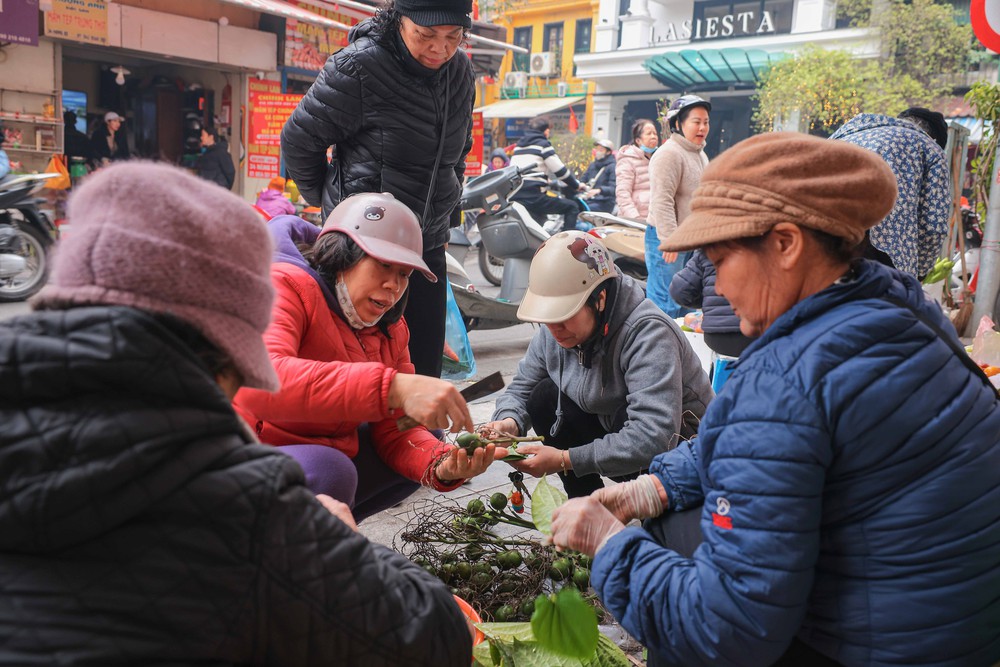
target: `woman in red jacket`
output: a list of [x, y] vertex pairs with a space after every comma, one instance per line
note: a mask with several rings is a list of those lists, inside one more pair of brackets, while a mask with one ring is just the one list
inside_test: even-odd
[[[234, 401], [235, 408], [254, 429], [261, 442], [280, 446], [302, 464], [310, 488], [351, 504], [357, 521], [406, 499], [420, 484], [444, 491], [456, 488], [467, 478], [483, 473], [493, 460], [506, 456], [505, 448], [486, 447], [472, 455], [440, 441], [428, 428], [474, 429], [467, 405], [455, 387], [446, 381], [414, 374], [407, 347], [409, 332], [402, 315], [410, 273], [416, 269], [432, 281], [437, 280], [422, 259], [422, 239], [417, 216], [389, 194], [361, 194], [347, 198], [332, 211], [322, 231], [295, 216], [279, 216], [268, 222], [277, 248], [271, 273], [276, 295], [271, 324], [264, 337], [282, 388], [273, 394], [251, 389], [240, 390]], [[401, 432], [396, 421], [407, 414], [422, 425]]]

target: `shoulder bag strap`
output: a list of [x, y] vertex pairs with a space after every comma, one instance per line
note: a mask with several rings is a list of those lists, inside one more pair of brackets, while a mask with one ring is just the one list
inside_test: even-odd
[[927, 326], [952, 349], [959, 359], [973, 374], [977, 376], [996, 394], [1000, 396], [1000, 389], [995, 388], [989, 378], [982, 369], [955, 340], [953, 336], [944, 331], [932, 320], [904, 301], [895, 297], [884, 296], [882, 299], [909, 311], [915, 315], [917, 319]]

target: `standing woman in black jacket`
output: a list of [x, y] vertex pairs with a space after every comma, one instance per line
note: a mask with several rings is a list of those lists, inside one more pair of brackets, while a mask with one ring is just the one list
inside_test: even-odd
[[201, 142], [204, 152], [198, 159], [196, 169], [199, 176], [204, 179], [215, 183], [230, 191], [235, 180], [235, 170], [233, 161], [227, 144], [215, 128], [203, 128], [201, 132]]
[[[409, 350], [418, 374], [440, 376], [445, 326], [446, 283], [445, 248], [450, 227], [460, 223], [457, 207], [461, 194], [466, 155], [472, 147], [471, 128], [475, 90], [473, 70], [468, 59], [457, 52], [471, 26], [471, 0], [387, 0], [374, 17], [352, 28], [349, 45], [331, 57], [286, 124], [281, 137], [282, 154], [289, 176], [294, 179], [307, 203], [322, 206], [325, 217], [344, 197], [363, 192], [389, 192], [421, 217], [425, 263], [438, 278], [436, 285], [419, 276], [413, 276], [405, 315], [411, 334]], [[333, 163], [326, 162], [326, 149], [333, 144], [336, 148]]]

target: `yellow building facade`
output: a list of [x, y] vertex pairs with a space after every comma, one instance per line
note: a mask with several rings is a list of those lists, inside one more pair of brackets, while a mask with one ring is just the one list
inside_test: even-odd
[[575, 117], [579, 133], [591, 133], [592, 91], [590, 85], [576, 76], [575, 54], [592, 52], [599, 0], [514, 0], [499, 12], [493, 23], [506, 27], [508, 43], [528, 49], [529, 53], [507, 53], [494, 83], [484, 87], [483, 108], [487, 131], [493, 122], [495, 132], [509, 141], [514, 139], [525, 122], [536, 115], [546, 115], [551, 119], [555, 132], [570, 130], [571, 117]]

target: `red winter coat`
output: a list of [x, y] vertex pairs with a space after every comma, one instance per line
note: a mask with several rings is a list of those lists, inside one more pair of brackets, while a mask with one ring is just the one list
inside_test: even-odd
[[432, 463], [445, 446], [423, 426], [400, 432], [395, 420], [403, 414], [388, 407], [389, 387], [397, 372], [414, 373], [407, 348], [409, 333], [404, 319], [388, 327], [389, 337], [375, 326], [356, 331], [330, 309], [316, 280], [301, 268], [287, 263], [274, 263], [271, 274], [276, 293], [271, 324], [263, 336], [282, 386], [276, 394], [248, 388], [240, 389], [234, 400], [234, 408], [255, 430], [260, 441], [271, 445], [318, 444], [336, 448], [353, 458], [358, 451], [357, 427], [369, 422], [373, 441], [380, 458], [393, 470], [407, 478], [444, 491], [458, 487], [463, 479], [444, 487], [430, 471]]

